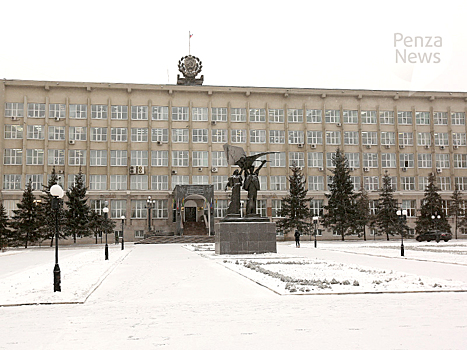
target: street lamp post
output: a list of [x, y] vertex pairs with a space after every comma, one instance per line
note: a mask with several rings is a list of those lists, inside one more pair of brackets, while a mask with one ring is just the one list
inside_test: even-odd
[[152, 210], [155, 206], [156, 201], [151, 199], [151, 196], [148, 196], [146, 203], [147, 203], [148, 215], [148, 231], [150, 234], [151, 230], [151, 212]]
[[[402, 224], [405, 224], [407, 217], [407, 211], [405, 208], [403, 211], [399, 210], [395, 213], [398, 215], [399, 219]], [[404, 256], [405, 252], [404, 250], [403, 235], [404, 228], [402, 228], [401, 233], [401, 256]]]
[[441, 218], [441, 215], [437, 214], [438, 213], [434, 213], [438, 215], [431, 215], [432, 223], [432, 229], [433, 229], [437, 228], [435, 227], [436, 225], [435, 226], [436, 222], [435, 219], [438, 219], [438, 223]]
[[122, 228], [122, 241], [121, 250], [124, 250], [124, 226], [125, 216], [123, 215], [121, 216], [122, 224], [121, 222]]
[[317, 227], [319, 218], [318, 216], [314, 216], [313, 218], [314, 228], [314, 247], [317, 248]]
[[108, 242], [107, 239], [107, 222], [109, 209], [108, 207], [108, 203], [106, 200], [104, 203], [103, 213], [104, 211], [105, 227], [105, 260], [109, 260]]
[[50, 193], [53, 197], [52, 202], [52, 207], [55, 211], [56, 216], [55, 225], [55, 264], [53, 272], [54, 274], [54, 292], [61, 292], [61, 273], [58, 261], [58, 251], [59, 229], [59, 224], [58, 226], [59, 218], [59, 213], [60, 199], [64, 197], [64, 192], [60, 185], [56, 184], [50, 187]]

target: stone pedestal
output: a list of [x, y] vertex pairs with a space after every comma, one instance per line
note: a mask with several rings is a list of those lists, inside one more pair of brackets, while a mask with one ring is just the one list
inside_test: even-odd
[[215, 254], [238, 254], [271, 253], [277, 253], [276, 242], [276, 225], [272, 222], [228, 222], [220, 222], [215, 224]]

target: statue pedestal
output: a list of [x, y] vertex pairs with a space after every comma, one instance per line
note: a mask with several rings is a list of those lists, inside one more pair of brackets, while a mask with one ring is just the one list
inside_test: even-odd
[[276, 225], [274, 222], [254, 221], [224, 221], [215, 224], [215, 254], [245, 254], [277, 253], [276, 242]]

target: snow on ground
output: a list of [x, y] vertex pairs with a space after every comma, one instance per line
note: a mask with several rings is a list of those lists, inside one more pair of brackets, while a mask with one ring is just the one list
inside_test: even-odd
[[[246, 255], [225, 255], [219, 256], [214, 254], [214, 244], [188, 245], [186, 248], [199, 252], [204, 256], [214, 259], [228, 268], [280, 294], [348, 294], [373, 293], [467, 291], [467, 283], [463, 281], [456, 281], [438, 278], [433, 278], [395, 271], [391, 269], [379, 269], [364, 265], [343, 263], [315, 258], [306, 258], [290, 255], [268, 254]], [[445, 246], [415, 243], [406, 244], [407, 252], [415, 256], [410, 259], [461, 264], [467, 264], [467, 243], [456, 243]], [[397, 243], [373, 242], [366, 244], [359, 242], [344, 243], [336, 242], [329, 242], [320, 244], [321, 249], [325, 249], [358, 254], [376, 255], [380, 257], [394, 257], [401, 252]], [[312, 248], [309, 244], [302, 244], [303, 248]]]

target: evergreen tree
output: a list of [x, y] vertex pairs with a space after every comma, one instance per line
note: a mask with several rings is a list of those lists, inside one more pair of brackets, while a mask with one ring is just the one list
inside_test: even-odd
[[281, 208], [278, 212], [278, 215], [282, 218], [276, 222], [277, 227], [283, 232], [289, 232], [297, 228], [301, 233], [306, 233], [310, 232], [311, 224], [310, 220], [311, 214], [310, 210], [307, 205], [307, 201], [306, 196], [308, 191], [306, 188], [306, 180], [299, 167], [298, 168], [295, 163], [291, 168], [292, 174], [288, 177], [289, 185], [289, 194], [282, 199], [281, 204]]
[[11, 238], [11, 230], [9, 230], [9, 226], [7, 213], [5, 208], [1, 202], [0, 205], [0, 248], [2, 252], [3, 252], [5, 248], [9, 245]]
[[464, 200], [462, 194], [459, 190], [457, 185], [455, 185], [455, 189], [452, 195], [450, 204], [449, 209], [449, 215], [452, 216], [454, 221], [455, 239], [457, 239], [458, 228], [465, 226], [465, 221], [463, 218], [465, 214], [464, 209]]
[[22, 245], [23, 243], [26, 249], [29, 243], [41, 242], [42, 238], [40, 228], [41, 224], [39, 218], [38, 209], [33, 192], [31, 179], [25, 188], [21, 202], [17, 203], [17, 209], [13, 210], [14, 214], [12, 221], [12, 226], [14, 229], [14, 238], [17, 245]]
[[383, 185], [380, 191], [377, 214], [376, 215], [375, 221], [379, 231], [386, 234], [386, 237], [389, 242], [389, 236], [393, 236], [401, 233], [401, 228], [402, 230], [400, 219], [397, 215], [397, 210], [399, 210], [397, 201], [394, 197], [394, 190], [391, 184], [391, 178], [386, 171], [383, 177]]
[[113, 233], [116, 225], [116, 222], [112, 220], [108, 217], [106, 221], [104, 215], [101, 215], [96, 212], [97, 211], [91, 210], [89, 228], [91, 232], [96, 238], [96, 245], [97, 243], [97, 238], [100, 233], [105, 234], [107, 231], [107, 234]]
[[357, 196], [355, 204], [356, 210], [356, 217], [354, 223], [354, 233], [358, 234], [359, 238], [363, 234], [364, 239], [366, 242], [366, 226], [370, 224], [371, 219], [371, 215], [369, 205], [369, 199], [367, 191], [364, 188], [362, 183], [361, 189]]
[[334, 174], [331, 177], [331, 183], [329, 184], [330, 194], [325, 194], [329, 201], [324, 207], [325, 213], [323, 214], [322, 221], [324, 227], [330, 228], [335, 232], [340, 235], [343, 241], [345, 240], [345, 235], [350, 233], [354, 227], [354, 222], [356, 218], [356, 210], [355, 203], [356, 195], [353, 190], [353, 184], [350, 175], [350, 170], [347, 159], [342, 151], [338, 148], [332, 158], [332, 163], [335, 168], [330, 171]]
[[436, 176], [431, 172], [428, 178], [428, 184], [425, 190], [425, 194], [421, 206], [420, 214], [417, 218], [416, 223], [416, 230], [418, 234], [420, 234], [430, 230], [435, 229], [445, 232], [451, 232], [451, 229], [444, 211], [442, 207], [442, 200], [440, 194], [438, 193], [439, 189], [435, 184]]
[[78, 175], [76, 176], [74, 184], [68, 189], [66, 193], [68, 201], [66, 201], [67, 209], [65, 212], [66, 221], [65, 230], [68, 236], [72, 236], [75, 244], [77, 235], [88, 236], [92, 234], [92, 233], [89, 227], [90, 223], [90, 209], [87, 203], [87, 199], [86, 195], [87, 189], [84, 183], [84, 176], [80, 168]]
[[[42, 195], [40, 196], [41, 200], [39, 207], [40, 220], [42, 224], [41, 228], [44, 239], [50, 239], [50, 246], [53, 247], [53, 241], [55, 236], [56, 214], [56, 210], [52, 208], [52, 203], [53, 197], [50, 193], [50, 188], [54, 185], [59, 183], [60, 177], [56, 174], [55, 167], [52, 170], [51, 176], [48, 181], [47, 185], [43, 185]], [[59, 225], [63, 226], [64, 211], [62, 205], [60, 205], [58, 214], [59, 216]], [[64, 235], [63, 230], [59, 229], [59, 238], [66, 238], [65, 233]]]

